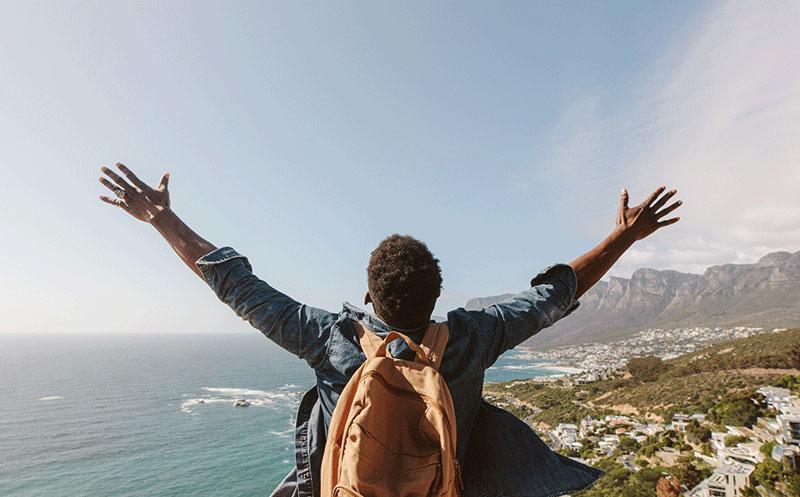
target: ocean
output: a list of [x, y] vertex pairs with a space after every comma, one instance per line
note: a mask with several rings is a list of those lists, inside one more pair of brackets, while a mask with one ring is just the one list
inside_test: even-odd
[[[268, 495], [291, 468], [294, 415], [302, 393], [315, 381], [308, 366], [255, 332], [251, 334], [209, 335], [0, 335], [0, 496], [53, 496]], [[512, 351], [501, 358], [487, 373], [487, 381], [502, 381], [556, 373], [536, 366], [521, 352]], [[251, 407], [234, 408], [235, 399], [248, 398]]]

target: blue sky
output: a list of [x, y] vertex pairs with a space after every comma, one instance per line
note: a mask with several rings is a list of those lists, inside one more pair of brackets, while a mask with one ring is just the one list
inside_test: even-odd
[[612, 272], [624, 276], [642, 266], [698, 271], [712, 263], [753, 261], [771, 250], [800, 250], [800, 144], [800, 62], [792, 47], [800, 46], [800, 6], [787, 2], [739, 3], [691, 2], [505, 2], [501, 4], [437, 2], [2, 2], [0, 6], [0, 221], [3, 284], [0, 288], [0, 332], [240, 332], [247, 328], [178, 260], [152, 229], [99, 202], [98, 166], [121, 161], [152, 183], [169, 170], [174, 210], [216, 245], [230, 245], [249, 256], [258, 275], [301, 301], [337, 311], [344, 300], [360, 303], [365, 289], [365, 267], [371, 249], [388, 233], [409, 233], [424, 240], [442, 261], [445, 283], [438, 315], [476, 296], [523, 289], [536, 270], [555, 261], [569, 261], [611, 230], [620, 187], [629, 187], [634, 201], [662, 182], [677, 186], [685, 203], [682, 222], [637, 246]]

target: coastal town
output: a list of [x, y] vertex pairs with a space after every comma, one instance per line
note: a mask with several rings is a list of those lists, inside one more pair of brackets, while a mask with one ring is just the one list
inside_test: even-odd
[[[726, 426], [724, 431], [710, 432], [707, 441], [711, 451], [691, 448], [691, 455], [714, 468], [710, 476], [683, 494], [688, 497], [738, 497], [746, 495], [745, 490], [750, 488], [756, 465], [770, 458], [783, 466], [797, 470], [800, 466], [800, 400], [787, 389], [765, 386], [758, 390], [766, 407], [775, 413], [775, 417], [759, 417], [754, 427]], [[641, 445], [670, 431], [672, 436], [689, 438], [688, 434], [692, 427], [702, 427], [706, 421], [705, 413], [676, 413], [668, 424], [643, 423], [631, 417], [619, 415], [610, 415], [600, 419], [586, 417], [578, 424], [561, 423], [549, 433], [552, 447], [568, 454], [582, 454], [586, 447], [592, 447], [592, 456], [585, 462], [592, 463], [592, 459], [617, 454], [619, 462], [630, 471], [641, 470], [634, 454], [627, 450], [633, 441]], [[681, 455], [677, 449], [666, 446], [657, 449], [650, 458], [668, 465], [673, 464]]]
[[[705, 347], [718, 344], [712, 352], [715, 357], [723, 357], [735, 348], [726, 346], [729, 341], [765, 335], [786, 335], [786, 330], [745, 327], [728, 328], [683, 328], [668, 330], [643, 330], [630, 339], [609, 344], [588, 344], [530, 353], [530, 358], [581, 371], [559, 377], [542, 377], [503, 384], [503, 389], [488, 390], [487, 399], [514, 412], [530, 424], [553, 449], [564, 455], [605, 470], [615, 478], [641, 478], [651, 482], [649, 491], [616, 492], [612, 495], [638, 495], [702, 497], [800, 496], [800, 401], [797, 375], [771, 376], [763, 378], [779, 378], [785, 385], [776, 387], [776, 380], [750, 385], [744, 397], [728, 400], [727, 385], [719, 384], [719, 401], [710, 403], [711, 408], [675, 412], [616, 407], [610, 411], [598, 409], [600, 403], [584, 400], [586, 386], [631, 382], [630, 360], [647, 356], [654, 363], [694, 353], [691, 363], [706, 358]], [[552, 406], [546, 402], [526, 400], [513, 392], [528, 392], [549, 383], [565, 392], [575, 392], [572, 411], [592, 413], [575, 419], [542, 421], [541, 413]], [[611, 495], [602, 490], [602, 480], [598, 487], [572, 496]], [[594, 400], [599, 400], [611, 394], [605, 393]]]
[[[652, 356], [668, 359], [701, 350], [709, 345], [726, 341], [753, 336], [767, 331], [762, 327], [700, 327], [661, 329], [647, 329], [636, 333], [629, 338], [609, 343], [586, 343], [560, 347], [544, 351], [539, 351], [527, 349], [519, 352], [518, 356], [547, 364], [557, 370], [573, 373], [571, 377], [573, 381], [582, 382], [595, 381], [606, 377], [624, 369], [628, 360], [635, 357]], [[774, 329], [770, 331], [782, 331], [785, 329]]]

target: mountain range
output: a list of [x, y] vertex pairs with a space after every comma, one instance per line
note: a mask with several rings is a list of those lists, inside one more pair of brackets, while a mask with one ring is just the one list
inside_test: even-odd
[[[671, 270], [638, 269], [628, 278], [610, 277], [608, 281], [600, 281], [580, 299], [580, 307], [569, 316], [525, 342], [526, 346], [542, 349], [588, 342], [607, 342], [626, 338], [638, 331], [649, 328], [671, 328], [701, 326], [734, 326], [793, 327], [800, 326], [800, 251], [794, 253], [780, 252], [771, 253], [752, 264], [726, 264], [708, 267], [703, 274], [683, 273]], [[479, 309], [509, 298], [510, 294], [471, 299], [464, 306], [468, 309]]]

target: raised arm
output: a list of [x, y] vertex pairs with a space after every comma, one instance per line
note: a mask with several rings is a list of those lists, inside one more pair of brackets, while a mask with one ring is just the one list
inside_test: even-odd
[[337, 318], [336, 314], [302, 304], [275, 289], [254, 275], [247, 259], [229, 247], [217, 248], [194, 232], [171, 210], [168, 188], [169, 174], [165, 174], [157, 188], [152, 188], [138, 179], [135, 174], [122, 164], [117, 164], [125, 179], [106, 167], [101, 168], [106, 177], [100, 177], [100, 182], [112, 191], [118, 198], [100, 196], [102, 201], [120, 208], [139, 220], [149, 223], [159, 232], [188, 267], [206, 281], [220, 299], [231, 307], [236, 313], [269, 338], [288, 351], [306, 360], [314, 368], [323, 360], [330, 328]]
[[578, 304], [577, 299], [596, 283], [634, 242], [650, 235], [658, 229], [676, 223], [679, 218], [663, 219], [682, 204], [678, 201], [664, 207], [676, 193], [676, 189], [665, 193], [666, 187], [660, 187], [641, 203], [633, 207], [628, 207], [628, 192], [623, 190], [617, 215], [616, 225], [612, 232], [594, 248], [577, 258], [571, 264], [557, 264], [546, 269], [532, 279], [530, 288], [512, 296], [502, 302], [474, 311], [457, 310], [449, 315], [454, 319], [465, 319], [474, 323], [486, 341], [484, 356], [485, 367], [489, 367], [504, 352], [516, 346], [570, 313]]
[[619, 208], [617, 212], [615, 229], [594, 248], [572, 261], [570, 265], [575, 272], [577, 280], [576, 299], [597, 283], [621, 256], [632, 246], [635, 241], [643, 239], [663, 227], [676, 223], [681, 218], [677, 217], [663, 219], [670, 213], [682, 205], [682, 201], [676, 201], [668, 206], [664, 207], [671, 198], [676, 194], [677, 190], [673, 189], [665, 193], [666, 187], [662, 186], [657, 189], [641, 203], [632, 207], [628, 206], [629, 196], [627, 190], [622, 189]]

